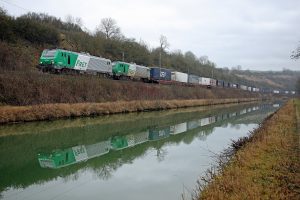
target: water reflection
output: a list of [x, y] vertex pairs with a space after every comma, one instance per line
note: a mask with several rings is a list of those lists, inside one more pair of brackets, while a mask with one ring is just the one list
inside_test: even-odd
[[[93, 158], [105, 155], [112, 151], [118, 151], [148, 142], [164, 139], [179, 134], [183, 134], [194, 129], [199, 129], [198, 138], [205, 140], [205, 136], [213, 132], [209, 130], [204, 130], [206, 126], [215, 124], [216, 123], [235, 118], [239, 118], [243, 115], [250, 114], [253, 112], [261, 110], [263, 113], [267, 114], [272, 112], [273, 108], [277, 108], [279, 104], [264, 104], [259, 106], [250, 106], [234, 112], [227, 112], [212, 116], [181, 122], [173, 125], [169, 125], [160, 127], [159, 125], [148, 128], [144, 131], [132, 134], [122, 135], [115, 135], [105, 140], [94, 144], [73, 146], [69, 148], [54, 150], [50, 153], [44, 152], [38, 154], [38, 159], [39, 163], [42, 168], [53, 168], [55, 169], [68, 166], [77, 163]], [[159, 148], [157, 155], [162, 155]]]
[[[129, 173], [135, 174], [130, 179], [141, 177], [148, 178], [148, 185], [145, 181], [132, 182], [131, 188], [139, 186], [141, 193], [145, 194], [149, 191], [149, 197], [155, 193], [157, 187], [163, 187], [167, 180], [161, 180], [163, 175], [169, 176], [169, 182], [174, 182], [174, 174], [179, 173], [172, 170], [181, 166], [185, 170], [179, 171], [182, 176], [195, 178], [199, 173], [199, 163], [206, 164], [205, 169], [209, 167], [210, 158], [199, 157], [203, 141], [208, 145], [222, 147], [228, 145], [227, 140], [224, 140], [224, 136], [231, 139], [233, 132], [243, 135], [253, 126], [246, 126], [256, 124], [278, 108], [277, 103], [273, 104], [267, 103], [263, 104], [249, 104], [182, 109], [158, 112], [128, 114], [70, 120], [61, 120], [50, 122], [31, 123], [20, 125], [0, 126], [0, 135], [10, 134], [10, 136], [0, 137], [0, 172], [0, 189], [3, 199], [12, 199], [19, 193], [21, 199], [37, 190], [44, 191], [55, 186], [51, 184], [63, 186], [52, 191], [51, 196], [61, 190], [67, 189], [64, 185], [77, 185], [81, 182], [101, 180], [88, 188], [99, 187], [92, 191], [96, 198], [101, 187], [101, 193], [106, 193], [113, 199], [114, 189], [119, 184], [118, 189], [124, 189], [125, 185], [129, 183], [125, 176]], [[169, 193], [159, 197], [161, 199], [171, 198]], [[216, 133], [219, 128], [223, 134], [210, 137]], [[170, 192], [175, 195], [174, 190], [180, 192], [181, 185], [179, 189], [173, 186], [174, 191]], [[132, 171], [128, 170], [124, 173], [124, 168], [129, 168], [132, 167]], [[48, 199], [43, 197], [36, 196], [36, 199]], [[189, 179], [190, 183], [195, 184], [194, 179]], [[212, 137], [219, 140], [211, 141]], [[168, 170], [164, 171], [163, 165]], [[152, 167], [157, 170], [151, 171]], [[117, 198], [124, 198], [122, 195]]]

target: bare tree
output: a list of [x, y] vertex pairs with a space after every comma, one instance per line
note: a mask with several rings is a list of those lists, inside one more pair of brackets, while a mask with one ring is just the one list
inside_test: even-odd
[[208, 56], [204, 56], [206, 55], [202, 56], [199, 58], [200, 63], [203, 65], [207, 64], [208, 62]]
[[65, 21], [70, 24], [76, 23], [75, 22], [75, 18], [71, 15], [69, 14], [65, 16]]
[[160, 68], [162, 64], [161, 60], [162, 54], [163, 51], [165, 51], [165, 49], [168, 49], [170, 45], [167, 40], [167, 37], [163, 35], [161, 35], [160, 38], [160, 51], [159, 64]]
[[97, 27], [96, 32], [100, 32], [104, 33], [106, 38], [109, 39], [111, 38], [120, 36], [121, 30], [120, 32], [120, 28], [117, 25], [116, 21], [114, 19], [110, 18], [104, 18], [103, 20], [102, 18], [100, 25]]
[[161, 50], [163, 50], [168, 49], [170, 45], [167, 40], [167, 37], [163, 35], [161, 35], [160, 38], [160, 46]]

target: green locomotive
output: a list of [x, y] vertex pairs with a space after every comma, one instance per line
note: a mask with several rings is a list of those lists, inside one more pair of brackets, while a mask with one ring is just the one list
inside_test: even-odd
[[129, 63], [117, 61], [113, 63], [112, 71], [114, 78], [118, 79], [122, 78], [135, 79], [142, 80], [146, 82], [150, 80], [150, 68], [132, 63]]
[[101, 74], [112, 75], [112, 65], [110, 60], [108, 59], [98, 57], [83, 53], [79, 53], [65, 50], [61, 49], [50, 49], [52, 50], [45, 49], [42, 53], [40, 60], [39, 68], [44, 71], [48, 71], [60, 73], [61, 72], [77, 72], [84, 73]]

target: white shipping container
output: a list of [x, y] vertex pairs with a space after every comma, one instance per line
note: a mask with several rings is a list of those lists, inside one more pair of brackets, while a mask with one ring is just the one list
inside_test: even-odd
[[209, 117], [209, 124], [215, 123], [216, 121], [216, 117], [212, 116], [214, 117]]
[[107, 141], [103, 141], [95, 144], [89, 145], [84, 146], [86, 147], [86, 151], [87, 151], [88, 158], [91, 158], [103, 155], [109, 152], [109, 151], [111, 147], [111, 141], [109, 140]]
[[127, 140], [128, 146], [129, 147], [136, 145], [135, 144], [135, 139], [133, 134], [130, 134], [125, 136]]
[[235, 117], [237, 114], [235, 111], [234, 113], [230, 113], [229, 116], [231, 117]]
[[252, 87], [248, 87], [247, 90], [250, 91], [252, 90]]
[[201, 126], [204, 126], [210, 124], [210, 119], [208, 118], [204, 118], [200, 120], [201, 122]]
[[212, 86], [216, 86], [216, 80], [211, 78], [210, 79], [210, 85]]
[[175, 72], [171, 72], [171, 80], [179, 82], [186, 83], [188, 82], [188, 74], [180, 72], [174, 71]]
[[149, 132], [147, 131], [143, 132], [137, 134], [134, 134], [134, 141], [135, 145], [143, 143], [148, 141], [149, 136]]
[[190, 130], [194, 129], [198, 127], [198, 121], [196, 120], [191, 121], [187, 122], [187, 129]]
[[142, 78], [146, 79], [150, 79], [150, 68], [144, 66], [133, 64], [130, 65], [135, 65], [135, 72], [134, 77]]
[[199, 84], [202, 85], [206, 85], [207, 86], [211, 84], [210, 82], [210, 78], [200, 77], [199, 80]]
[[247, 90], [247, 86], [243, 85], [242, 85], [239, 87], [243, 90]]
[[240, 115], [245, 114], [248, 112], [246, 111], [248, 110], [244, 109], [240, 111]]
[[182, 133], [187, 131], [187, 123], [185, 122], [183, 123], [177, 124], [173, 126], [170, 127], [171, 131], [170, 134], [174, 135]]

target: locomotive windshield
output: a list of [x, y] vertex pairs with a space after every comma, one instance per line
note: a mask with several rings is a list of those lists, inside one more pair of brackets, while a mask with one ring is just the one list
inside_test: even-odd
[[56, 50], [50, 50], [48, 51], [44, 51], [46, 52], [42, 55], [45, 57], [54, 57], [54, 56], [56, 52]]

